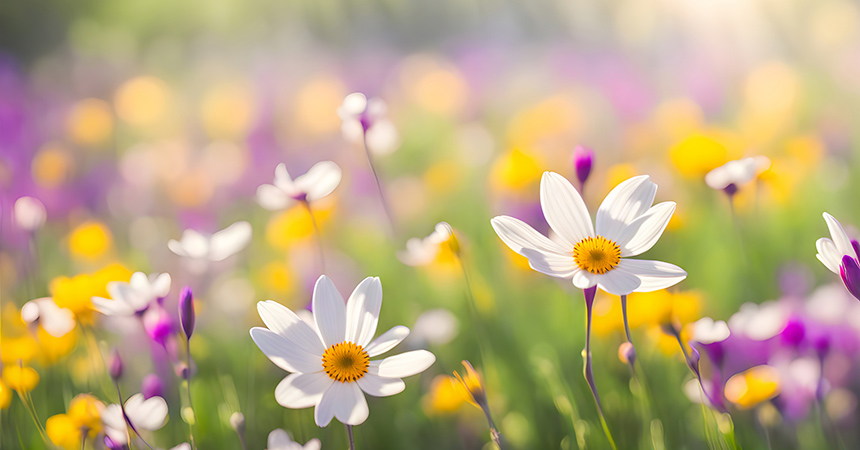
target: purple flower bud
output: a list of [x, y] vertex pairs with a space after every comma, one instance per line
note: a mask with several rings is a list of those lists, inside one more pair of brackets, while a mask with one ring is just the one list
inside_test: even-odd
[[855, 252], [856, 257], [860, 260], [860, 243], [856, 240], [851, 240], [851, 243], [853, 248]]
[[815, 351], [818, 355], [824, 356], [829, 352], [830, 346], [830, 338], [826, 335], [821, 335], [812, 339], [813, 347]]
[[118, 380], [122, 376], [123, 370], [123, 364], [117, 349], [114, 349], [110, 363], [109, 372], [110, 375], [113, 380]]
[[738, 189], [737, 185], [733, 183], [731, 183], [726, 186], [723, 190], [729, 197], [731, 197], [737, 193]]
[[154, 305], [146, 311], [143, 317], [143, 321], [144, 327], [149, 337], [155, 342], [161, 345], [165, 345], [166, 340], [174, 330], [173, 322], [165, 309], [159, 305]]
[[802, 321], [796, 318], [791, 318], [780, 335], [780, 340], [783, 344], [794, 347], [798, 346], [803, 340], [805, 336], [805, 327]]
[[182, 328], [187, 338], [190, 339], [193, 332], [195, 321], [195, 315], [193, 301], [193, 294], [191, 288], [185, 285], [181, 292], [179, 302], [179, 315]]
[[574, 150], [574, 165], [577, 178], [581, 186], [584, 185], [590, 174], [592, 169], [594, 156], [594, 152], [589, 148], [579, 145]]
[[860, 267], [856, 258], [846, 255], [842, 259], [840, 266], [840, 275], [847, 289], [855, 298], [860, 299]]
[[164, 391], [164, 387], [163, 383], [159, 377], [155, 374], [149, 374], [143, 379], [142, 386], [142, 393], [145, 399], [148, 399], [157, 396], [163, 397]]

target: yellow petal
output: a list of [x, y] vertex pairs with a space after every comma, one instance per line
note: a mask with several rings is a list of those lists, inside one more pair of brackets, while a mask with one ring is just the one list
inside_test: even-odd
[[28, 392], [32, 390], [37, 386], [40, 379], [39, 375], [33, 368], [14, 365], [10, 365], [5, 367], [2, 373], [2, 378], [6, 385], [15, 390], [23, 392]]

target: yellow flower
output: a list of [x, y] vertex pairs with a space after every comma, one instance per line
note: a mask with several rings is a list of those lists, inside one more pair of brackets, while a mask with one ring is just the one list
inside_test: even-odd
[[454, 372], [454, 375], [461, 384], [467, 390], [468, 394], [467, 400], [475, 406], [482, 409], [488, 408], [486, 395], [481, 377], [468, 361], [464, 360], [462, 362], [465, 369], [465, 375], [461, 376], [459, 372]]
[[117, 114], [119, 118], [136, 127], [148, 128], [158, 124], [165, 117], [170, 105], [170, 92], [166, 83], [158, 78], [147, 76], [140, 76], [131, 79], [120, 86], [115, 95], [114, 101]]
[[11, 402], [12, 396], [12, 389], [9, 387], [0, 379], [0, 410], [8, 408]]
[[529, 191], [528, 187], [535, 184], [540, 180], [542, 173], [542, 165], [535, 155], [530, 154], [518, 149], [513, 150], [499, 157], [492, 166], [490, 174], [490, 180], [491, 186], [495, 191], [516, 196]]
[[89, 98], [80, 101], [74, 107], [70, 113], [66, 123], [67, 132], [72, 141], [79, 145], [88, 146], [97, 146], [103, 144], [109, 139], [113, 129], [113, 119], [112, 112], [108, 103], [102, 100], [94, 98]]
[[[314, 234], [314, 225], [304, 205], [297, 204], [283, 212], [272, 217], [266, 228], [266, 238], [268, 243], [278, 250], [287, 250], [291, 244], [312, 238]], [[314, 203], [313, 210], [314, 217], [318, 226], [323, 227], [331, 217], [333, 210], [333, 203], [323, 200]]]
[[49, 439], [55, 444], [64, 448], [79, 448], [83, 439], [83, 433], [87, 434], [87, 439], [93, 439], [102, 431], [101, 412], [104, 408], [104, 404], [90, 394], [80, 394], [71, 401], [66, 414], [60, 414], [50, 417], [46, 423], [46, 429]]
[[470, 395], [463, 385], [455, 377], [444, 375], [439, 375], [434, 378], [429, 392], [424, 400], [424, 406], [429, 414], [448, 414], [458, 411], [463, 404], [471, 401]]
[[691, 178], [701, 178], [710, 171], [739, 156], [742, 146], [734, 136], [728, 133], [717, 131], [710, 131], [692, 134], [671, 148], [669, 152], [670, 161], [683, 176]]
[[90, 260], [98, 258], [102, 256], [110, 249], [112, 242], [112, 236], [109, 230], [104, 224], [94, 221], [90, 221], [77, 226], [70, 234], [68, 239], [70, 252], [73, 256]]
[[[631, 329], [651, 327], [658, 327], [664, 324], [673, 324], [682, 326], [700, 318], [699, 313], [703, 302], [701, 293], [694, 291], [671, 292], [667, 290], [660, 290], [651, 292], [633, 293], [628, 296], [628, 323]], [[600, 294], [595, 303], [594, 330], [597, 335], [605, 335], [615, 331], [623, 330], [623, 318], [620, 302], [616, 297]]]
[[8, 365], [3, 369], [2, 376], [3, 382], [10, 388], [20, 392], [27, 392], [31, 391], [37, 386], [40, 379], [39, 374], [33, 369], [29, 367], [17, 365]]
[[726, 383], [724, 392], [726, 399], [744, 409], [749, 409], [778, 395], [780, 391], [780, 382], [778, 373], [775, 368], [765, 365], [759, 365], [731, 377]]
[[67, 308], [73, 312], [78, 320], [84, 323], [92, 323], [93, 313], [91, 300], [92, 296], [108, 297], [107, 284], [112, 281], [130, 281], [131, 272], [120, 264], [111, 264], [92, 274], [80, 274], [71, 278], [63, 276], [53, 279], [50, 283], [49, 288], [55, 303], [61, 308]]

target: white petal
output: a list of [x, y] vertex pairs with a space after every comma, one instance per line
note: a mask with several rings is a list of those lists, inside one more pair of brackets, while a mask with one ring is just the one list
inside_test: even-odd
[[575, 272], [572, 278], [572, 282], [574, 286], [580, 289], [585, 289], [590, 288], [598, 284], [598, 279], [599, 275], [593, 274], [585, 270], [580, 270]]
[[408, 336], [410, 332], [409, 328], [399, 325], [393, 327], [372, 341], [365, 349], [371, 357], [377, 356], [392, 349]]
[[329, 195], [339, 184], [341, 180], [342, 174], [341, 168], [335, 163], [331, 161], [323, 161], [316, 164], [305, 174], [297, 178], [295, 182], [296, 187], [299, 191], [307, 193], [307, 201], [314, 201]]
[[251, 337], [263, 353], [274, 363], [283, 369], [290, 372], [310, 373], [319, 372], [322, 368], [322, 362], [319, 356], [310, 353], [305, 349], [298, 346], [293, 342], [284, 337], [265, 328], [255, 327], [250, 330]]
[[849, 255], [853, 257], [856, 257], [853, 247], [850, 240], [839, 222], [831, 215], [825, 212], [823, 214], [824, 218], [827, 223], [832, 239], [836, 247], [837, 251], [841, 253], [840, 258], [839, 257], [841, 263], [841, 255]]
[[156, 396], [145, 399], [142, 393], [138, 393], [129, 398], [125, 404], [126, 413], [130, 421], [137, 429], [141, 429], [153, 431], [161, 428], [166, 422], [168, 411], [168, 407], [166, 402], [162, 397]]
[[368, 129], [367, 134], [367, 146], [374, 155], [381, 156], [389, 154], [395, 151], [400, 145], [400, 137], [396, 127], [390, 120], [378, 120], [373, 123], [373, 126]]
[[211, 238], [209, 258], [214, 261], [220, 261], [242, 250], [250, 241], [252, 234], [252, 227], [247, 221], [239, 221], [214, 234]]
[[585, 238], [594, 235], [594, 231], [589, 213], [580, 195], [567, 179], [555, 172], [545, 172], [542, 177], [540, 189], [540, 201], [544, 216], [550, 226], [570, 247]]
[[289, 173], [284, 163], [281, 163], [276, 167], [275, 172], [274, 185], [288, 196], [289, 196], [296, 192], [296, 185]]
[[356, 383], [347, 383], [335, 382], [323, 395], [322, 399], [315, 409], [315, 421], [318, 426], [323, 427], [327, 426], [333, 417], [337, 417], [339, 421], [346, 424], [353, 425], [359, 425], [365, 421], [369, 413], [365, 397], [361, 390]]
[[[204, 258], [209, 251], [210, 245], [208, 238], [195, 230], [188, 229], [184, 231], [179, 243], [185, 256], [193, 258]], [[169, 248], [171, 247], [170, 241], [168, 244]], [[179, 253], [174, 250], [175, 253], [179, 254]]]
[[291, 198], [283, 191], [277, 187], [269, 184], [264, 184], [259, 186], [256, 193], [256, 200], [265, 209], [272, 211], [280, 210], [285, 208], [291, 203]]
[[111, 300], [99, 297], [92, 297], [91, 300], [95, 309], [102, 314], [109, 316], [126, 316], [134, 314], [135, 310], [127, 303], [119, 301]]
[[491, 219], [491, 224], [501, 240], [513, 250], [529, 259], [530, 266], [535, 270], [548, 275], [560, 278], [570, 278], [577, 269], [570, 252], [563, 247], [539, 233], [527, 224], [518, 219], [507, 216], [499, 216]]
[[342, 104], [338, 110], [339, 115], [343, 118], [360, 115], [364, 112], [368, 105], [367, 97], [362, 93], [357, 92], [349, 94], [345, 97]]
[[394, 395], [402, 392], [405, 388], [405, 384], [400, 378], [384, 378], [368, 373], [361, 377], [357, 382], [362, 390], [369, 395], [377, 397], [384, 397]]
[[289, 309], [278, 303], [271, 300], [263, 302], [258, 302], [257, 307], [260, 317], [269, 329], [293, 342], [310, 353], [320, 356], [326, 350], [317, 333], [311, 328], [296, 314]]
[[816, 241], [816, 246], [818, 251], [817, 258], [832, 272], [838, 274], [840, 273], [840, 268], [841, 260], [843, 255], [836, 249], [836, 246], [832, 240], [828, 238], [821, 238]]
[[379, 362], [378, 369], [376, 375], [387, 378], [402, 378], [414, 375], [424, 371], [432, 365], [435, 361], [435, 356], [427, 350], [415, 350], [386, 358]]
[[650, 249], [659, 239], [669, 222], [676, 206], [674, 202], [663, 202], [651, 208], [644, 214], [636, 219], [624, 228], [620, 234], [618, 243], [621, 248], [621, 257], [636, 256]]
[[290, 438], [286, 431], [282, 429], [275, 429], [268, 435], [267, 444], [267, 450], [290, 450], [292, 446], [293, 442]]
[[307, 442], [302, 448], [302, 450], [320, 450], [321, 448], [321, 441], [318, 439], [314, 438]]
[[639, 288], [641, 284], [640, 278], [633, 274], [620, 269], [621, 263], [617, 267], [603, 274], [596, 277], [598, 282], [598, 287], [608, 293], [615, 295], [627, 295]]
[[128, 436], [127, 425], [123, 415], [122, 410], [119, 404], [110, 404], [103, 409], [100, 413], [100, 419], [104, 426], [104, 433], [108, 436], [115, 442], [119, 444], [124, 444], [128, 442]]
[[276, 401], [282, 406], [296, 409], [305, 408], [317, 405], [320, 401], [324, 392], [329, 388], [334, 381], [324, 372], [320, 371], [315, 373], [300, 373], [292, 374], [284, 378], [277, 386], [275, 392]]
[[171, 450], [191, 450], [191, 447], [189, 443], [182, 443], [170, 449]]
[[169, 294], [171, 283], [171, 276], [167, 273], [163, 273], [159, 274], [154, 274], [150, 276], [155, 275], [154, 279], [150, 285], [151, 293], [154, 297], [159, 298], [165, 297]]
[[317, 281], [314, 290], [312, 298], [312, 307], [314, 315], [314, 319], [321, 337], [326, 347], [339, 343], [344, 341], [345, 332], [346, 308], [345, 304], [341, 295], [337, 290], [332, 281], [326, 276], [322, 274]]
[[704, 317], [692, 324], [692, 332], [693, 340], [703, 344], [708, 344], [725, 340], [730, 336], [730, 330], [725, 321], [715, 321], [709, 317]]
[[598, 210], [596, 220], [596, 232], [600, 235], [617, 242], [620, 235], [624, 228], [650, 208], [656, 195], [657, 185], [651, 181], [646, 174], [628, 179], [617, 186], [607, 195]]
[[660, 261], [629, 259], [622, 259], [617, 267], [612, 272], [620, 271], [632, 274], [636, 276], [640, 279], [641, 283], [635, 292], [649, 292], [667, 288], [676, 284], [685, 279], [687, 274], [684, 270], [677, 266], [672, 264]]
[[187, 257], [189, 256], [185, 251], [181, 243], [174, 239], [170, 239], [167, 244], [169, 250], [175, 254], [182, 257]]
[[365, 348], [376, 333], [378, 320], [382, 299], [382, 287], [379, 277], [366, 277], [354, 290], [347, 302], [346, 309], [346, 329], [345, 340], [353, 342]]

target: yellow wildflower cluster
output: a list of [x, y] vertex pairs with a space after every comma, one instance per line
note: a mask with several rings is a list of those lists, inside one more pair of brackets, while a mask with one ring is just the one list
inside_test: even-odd
[[79, 321], [85, 324], [93, 323], [93, 312], [91, 300], [92, 296], [108, 297], [107, 284], [112, 281], [128, 281], [131, 276], [131, 272], [120, 264], [111, 264], [92, 274], [80, 274], [70, 278], [63, 276], [53, 279], [50, 284], [50, 291], [57, 306], [71, 310]]
[[54, 415], [46, 421], [46, 430], [48, 437], [55, 445], [68, 449], [80, 448], [85, 434], [88, 440], [94, 439], [102, 430], [101, 412], [105, 407], [103, 403], [90, 394], [80, 394], [70, 401], [67, 413]]

